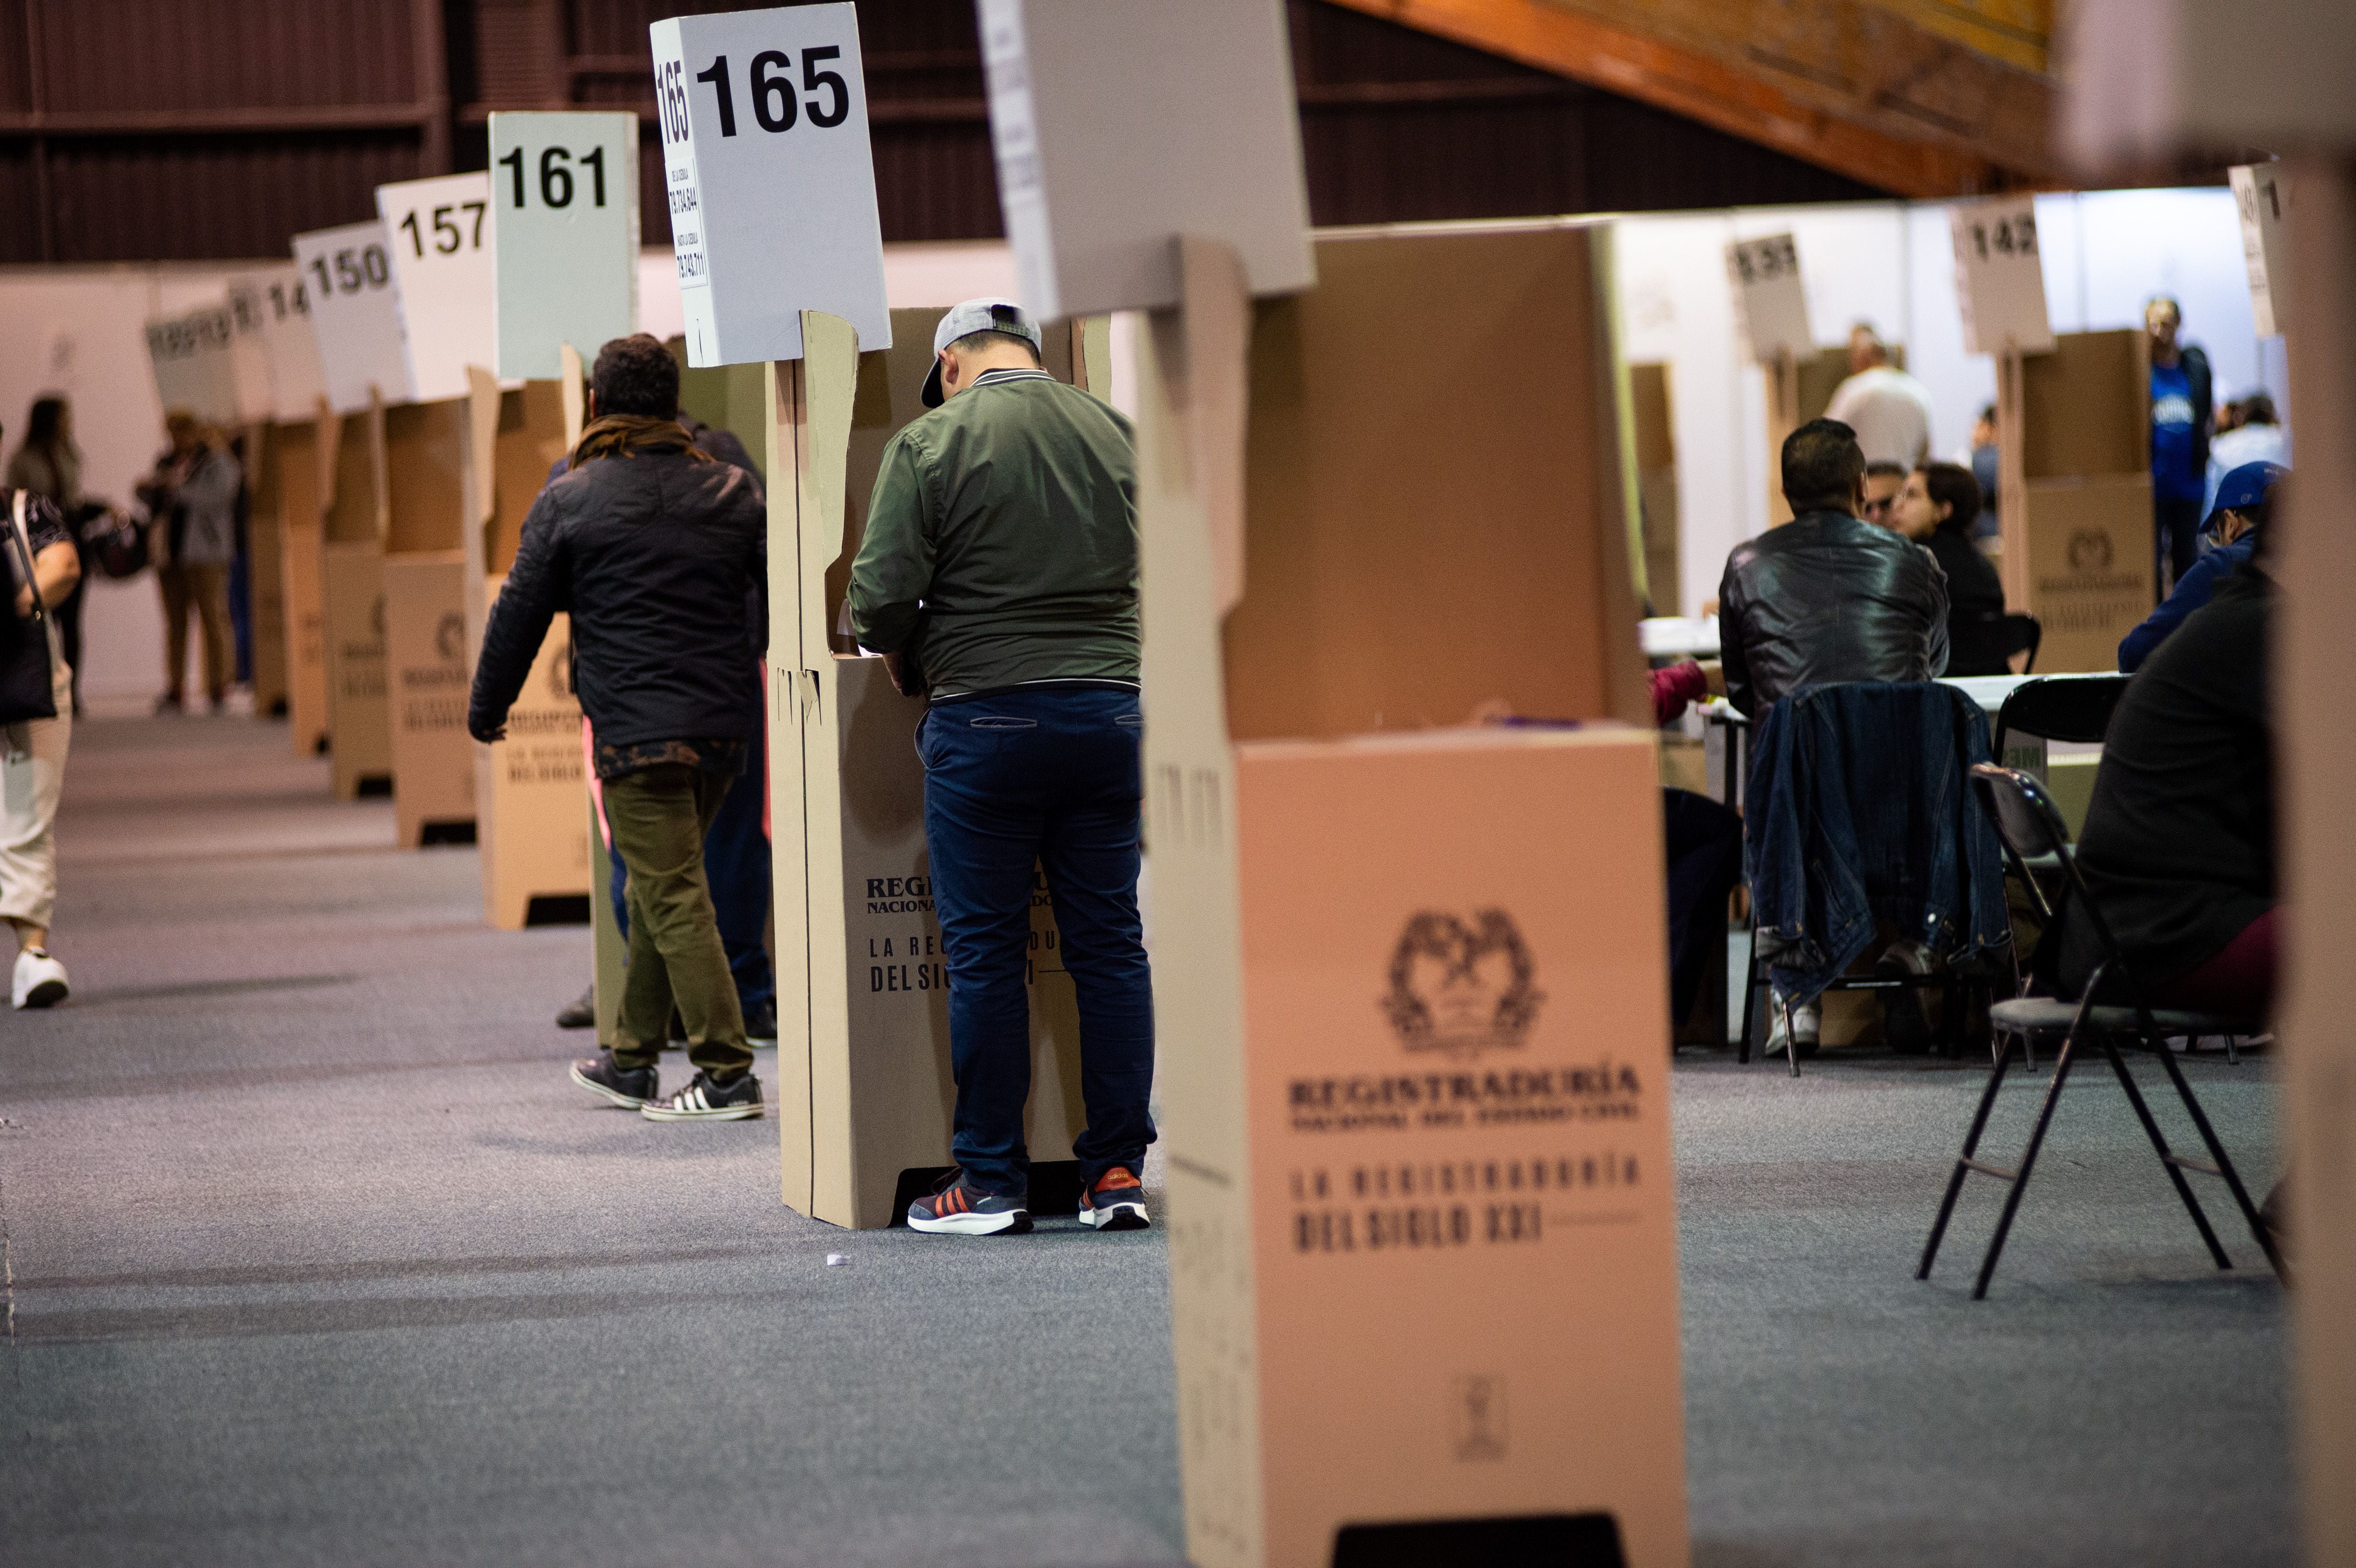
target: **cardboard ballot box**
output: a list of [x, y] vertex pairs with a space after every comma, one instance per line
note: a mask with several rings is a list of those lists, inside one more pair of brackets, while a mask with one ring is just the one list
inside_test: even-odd
[[[805, 359], [775, 367], [771, 454], [770, 789], [780, 1028], [777, 1070], [783, 1200], [810, 1216], [861, 1229], [893, 1224], [921, 1177], [950, 1164], [951, 1082], [946, 964], [932, 902], [922, 818], [923, 771], [913, 746], [925, 703], [894, 692], [879, 659], [838, 651], [841, 607], [882, 450], [894, 434], [924, 411], [918, 398], [939, 310], [894, 311], [892, 349], [861, 356], [846, 323], [813, 313], [805, 317]], [[1060, 961], [1051, 903], [1042, 884], [1033, 900], [1032, 986], [1033, 1080], [1026, 1129], [1036, 1208], [1053, 1207], [1058, 1171], [1085, 1120], [1078, 1088], [1076, 1003]], [[1058, 375], [1073, 374], [1072, 332], [1052, 333], [1044, 360]], [[1107, 336], [1099, 321], [1093, 334], [1100, 378]]]
[[[1182, 241], [1184, 305], [1152, 316], [1139, 346], [1148, 813], [1182, 1465], [1190, 1558], [1210, 1568], [1325, 1568], [1421, 1534], [1430, 1561], [1478, 1560], [1474, 1536], [1500, 1523], [1547, 1539], [1564, 1562], [1600, 1535], [1645, 1568], [1687, 1562], [1659, 788], [1636, 639], [1606, 231], [1561, 222], [1339, 231], [1320, 236], [1315, 291], [1253, 307], [1230, 252]], [[1427, 349], [1411, 378], [1384, 371], [1403, 319]]]
[[397, 406], [384, 411], [388, 510], [383, 575], [386, 604], [387, 677], [396, 824], [400, 844], [413, 848], [429, 839], [466, 838], [473, 833], [473, 744], [464, 729], [468, 680], [465, 637], [465, 556], [460, 541], [465, 504], [466, 399]]
[[283, 566], [281, 465], [276, 450], [281, 438], [279, 428], [263, 421], [246, 424], [242, 433], [243, 467], [249, 478], [249, 523], [248, 530], [251, 652], [251, 683], [256, 717], [284, 715], [288, 706], [288, 632]]
[[2041, 625], [2038, 673], [2115, 671], [2118, 643], [2150, 612], [2157, 596], [2148, 450], [2149, 429], [2147, 345], [2139, 330], [2057, 334], [2051, 353], [1999, 356], [1999, 521], [2004, 543], [2000, 565], [2008, 607], [2035, 615]]
[[[474, 745], [475, 809], [487, 920], [499, 929], [519, 929], [536, 918], [562, 913], [575, 918], [592, 886], [589, 840], [584, 822], [587, 780], [581, 712], [573, 686], [569, 617], [555, 617], [509, 720], [507, 739], [489, 746]], [[515, 556], [523, 523], [552, 463], [566, 451], [564, 403], [559, 382], [535, 381], [503, 393], [487, 373], [477, 375], [470, 399], [466, 456], [470, 523], [462, 530], [466, 660], [469, 682], [485, 619]]]
[[384, 630], [381, 572], [386, 511], [382, 407], [375, 405], [337, 422], [336, 441], [322, 471], [328, 478], [323, 510], [322, 575], [331, 777], [337, 799], [351, 800], [365, 789], [390, 789], [391, 768], [390, 712], [385, 697]]
[[[320, 423], [298, 422], [275, 425], [270, 450], [274, 475], [275, 517], [260, 526], [274, 535], [280, 600], [284, 625], [285, 687], [290, 742], [297, 757], [314, 757], [327, 748], [328, 732], [322, 543], [324, 484]], [[337, 416], [323, 414], [330, 425]]]

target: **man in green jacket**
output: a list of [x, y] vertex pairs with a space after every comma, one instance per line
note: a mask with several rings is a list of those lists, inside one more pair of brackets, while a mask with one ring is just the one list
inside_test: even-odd
[[907, 1213], [914, 1230], [983, 1235], [1030, 1230], [1023, 1118], [1031, 1083], [1027, 970], [1033, 865], [1044, 872], [1080, 1015], [1086, 1132], [1074, 1145], [1083, 1176], [1082, 1220], [1097, 1229], [1139, 1229], [1149, 1223], [1139, 1176], [1153, 1132], [1147, 1105], [1153, 1068], [1151, 985], [1137, 902], [1141, 786], [1134, 458], [1130, 422], [1094, 396], [1057, 381], [1040, 367], [1041, 331], [1012, 301], [984, 299], [959, 304], [942, 318], [922, 400], [934, 411], [911, 423], [885, 447], [848, 596], [861, 645], [885, 656], [897, 686], [931, 703], [918, 731], [933, 896], [949, 965], [956, 1171]]

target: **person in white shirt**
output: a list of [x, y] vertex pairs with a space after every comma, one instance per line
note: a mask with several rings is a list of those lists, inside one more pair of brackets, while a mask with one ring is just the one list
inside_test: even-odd
[[2289, 467], [2289, 444], [2270, 396], [2260, 391], [2229, 406], [2236, 416], [2235, 424], [2213, 436], [2210, 445], [2206, 478], [2205, 516], [2214, 511], [2220, 483], [2227, 473], [2246, 464], [2263, 462]]
[[1922, 382], [1890, 364], [1889, 350], [1869, 323], [1859, 323], [1851, 332], [1849, 345], [1851, 373], [1837, 389], [1824, 416], [1850, 425], [1869, 463], [1888, 462], [1908, 472], [1930, 456], [1933, 400]]

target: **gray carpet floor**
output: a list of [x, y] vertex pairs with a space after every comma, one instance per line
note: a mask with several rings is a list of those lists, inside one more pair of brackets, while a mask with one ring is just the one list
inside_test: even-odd
[[[77, 994], [54, 1014], [0, 1015], [1, 1563], [449, 1563], [1090, 1564], [1175, 1563], [1182, 1552], [1163, 1250], [1159, 1233], [1101, 1237], [1054, 1221], [1028, 1240], [978, 1244], [832, 1230], [779, 1206], [773, 1122], [661, 1127], [595, 1104], [562, 1079], [573, 1047], [548, 1020], [586, 978], [584, 930], [487, 931], [472, 850], [393, 851], [388, 806], [327, 800], [324, 766], [288, 758], [279, 726], [198, 720], [92, 722], [78, 734], [61, 827], [64, 888], [56, 940]], [[1967, 1300], [1969, 1271], [1996, 1206], [1992, 1188], [1968, 1201], [1939, 1279], [1918, 1285], [1911, 1267], [1982, 1069], [1829, 1056], [1804, 1078], [1688, 1053], [1676, 1076], [1692, 1515], [1700, 1564], [2276, 1563], [2293, 1560], [2280, 1290], [2214, 1204], [2240, 1271], [2213, 1271], [2112, 1086], [2074, 1082], [1991, 1299]], [[2271, 1068], [2195, 1063], [2203, 1100], [2260, 1190], [2276, 1173]], [[2018, 1140], [2040, 1084], [2008, 1090], [1997, 1148]]]

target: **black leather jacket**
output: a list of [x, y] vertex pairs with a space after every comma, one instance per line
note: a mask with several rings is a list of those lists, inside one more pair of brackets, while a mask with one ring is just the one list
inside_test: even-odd
[[577, 695], [603, 746], [671, 740], [754, 739], [760, 736], [763, 711], [759, 670], [766, 616], [747, 616], [747, 599], [766, 589], [766, 513], [755, 476], [723, 461], [695, 461], [683, 452], [594, 458], [543, 488], [526, 518], [514, 565], [490, 611], [473, 686], [467, 727], [480, 740], [504, 724], [555, 612], [571, 614]]
[[1721, 647], [1728, 698], [1734, 707], [1755, 719], [1778, 699], [1804, 686], [1838, 682], [1922, 682], [1943, 675], [1948, 663], [1948, 597], [1944, 575], [1929, 552], [1896, 532], [1843, 512], [1808, 513], [1735, 548], [1729, 559], [1720, 587]]

